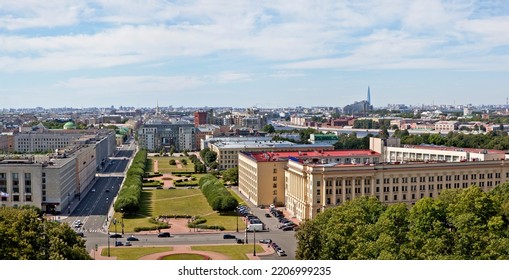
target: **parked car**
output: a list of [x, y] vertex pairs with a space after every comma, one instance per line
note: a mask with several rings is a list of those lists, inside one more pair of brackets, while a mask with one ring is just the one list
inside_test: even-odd
[[286, 231], [293, 231], [293, 228], [295, 227], [291, 226], [284, 226], [286, 227], [282, 227], [281, 230]]
[[265, 213], [265, 217], [270, 218], [271, 218], [271, 215], [269, 213]]
[[224, 234], [223, 237], [223, 239], [236, 239], [236, 236], [234, 235], [228, 234]]
[[80, 231], [81, 232], [77, 232], [77, 235], [81, 237], [85, 237], [84, 234], [84, 232]]
[[133, 236], [131, 236], [127, 238], [127, 241], [139, 241], [139, 239]]
[[158, 234], [158, 237], [170, 237], [171, 236], [169, 232], [162, 232]]
[[244, 244], [244, 239], [236, 239], [236, 242], [239, 244]]
[[122, 238], [122, 235], [118, 233], [114, 233], [116, 234], [112, 234], [111, 233], [110, 238]]
[[286, 252], [280, 248], [280, 249], [276, 251], [277, 255], [280, 256], [287, 256]]
[[116, 241], [115, 244], [115, 246], [123, 246], [124, 244], [120, 241]]
[[125, 244], [125, 246], [132, 246], [131, 242], [130, 241], [126, 241]]

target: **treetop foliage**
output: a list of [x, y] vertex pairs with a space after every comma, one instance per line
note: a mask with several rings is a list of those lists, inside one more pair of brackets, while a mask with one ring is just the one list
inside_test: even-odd
[[360, 259], [441, 260], [476, 260], [509, 259], [509, 183], [505, 183], [486, 193], [476, 186], [463, 189], [443, 191], [438, 198], [423, 198], [409, 209], [405, 204], [384, 205], [374, 197], [359, 197], [338, 207], [328, 209], [314, 219], [303, 222], [297, 234], [298, 245], [296, 255], [298, 259], [325, 260]]
[[76, 232], [66, 224], [62, 224], [54, 221], [47, 221], [41, 216], [40, 212], [28, 207], [24, 208], [0, 207], [0, 259], [5, 260], [87, 260], [91, 259], [85, 248], [85, 241], [76, 234]]

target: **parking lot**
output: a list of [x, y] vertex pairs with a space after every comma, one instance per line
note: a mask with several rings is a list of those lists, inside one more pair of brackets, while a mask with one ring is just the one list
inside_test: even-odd
[[[265, 230], [261, 232], [256, 231], [256, 233], [248, 232], [248, 242], [252, 244], [254, 233], [256, 236], [256, 241], [258, 244], [260, 240], [269, 239], [285, 252], [287, 256], [280, 256], [276, 254], [261, 257], [261, 259], [295, 259], [295, 252], [297, 245], [295, 237], [295, 231], [289, 230], [285, 231], [279, 228], [283, 224], [271, 213], [269, 208], [263, 208], [254, 207], [250, 202], [246, 201], [247, 205], [249, 208], [249, 213], [262, 222], [265, 226]], [[290, 217], [286, 211], [282, 208], [277, 208], [288, 221], [293, 223], [298, 226], [298, 221], [294, 218]], [[238, 193], [238, 189], [234, 188], [233, 189]], [[244, 221], [249, 221], [246, 217]], [[267, 244], [267, 246], [271, 246], [271, 244]]]

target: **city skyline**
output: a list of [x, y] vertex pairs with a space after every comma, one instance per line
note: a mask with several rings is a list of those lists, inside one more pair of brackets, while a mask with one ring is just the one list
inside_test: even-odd
[[273, 107], [322, 106], [341, 107], [366, 98], [369, 85], [372, 105], [379, 108], [388, 104], [506, 104], [509, 95], [507, 79], [509, 56], [509, 39], [505, 34], [509, 27], [509, 2], [500, 0], [463, 2], [449, 1], [328, 1], [317, 4], [312, 1], [272, 1], [262, 2], [240, 1], [213, 1], [171, 2], [154, 0], [143, 3], [131, 1], [59, 1], [45, 2], [19, 1], [2, 1], [0, 12], [0, 108], [110, 107], [115, 106], [154, 107], [157, 101], [159, 106], [210, 107]]

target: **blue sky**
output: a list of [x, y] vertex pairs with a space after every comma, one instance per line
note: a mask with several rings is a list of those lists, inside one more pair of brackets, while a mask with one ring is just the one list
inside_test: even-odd
[[53, 107], [92, 107], [121, 106], [154, 107], [157, 101], [162, 106], [223, 106], [246, 107], [343, 106], [366, 98], [367, 86], [371, 87], [373, 105], [377, 107], [393, 103], [414, 105], [423, 104], [505, 104], [509, 89], [509, 0], [474, 1], [439, 0], [307, 1], [303, 0], [239, 1], [199, 0], [195, 1], [57, 0], [50, 1], [28, 0], [0, 0], [0, 108]]

